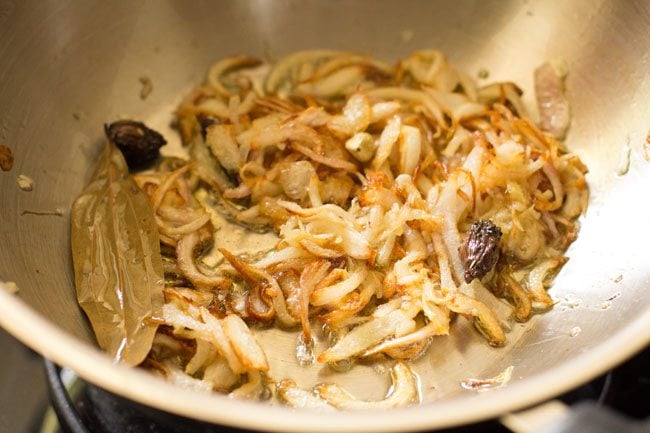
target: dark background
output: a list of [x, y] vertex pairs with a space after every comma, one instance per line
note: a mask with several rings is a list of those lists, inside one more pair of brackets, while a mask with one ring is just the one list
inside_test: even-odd
[[35, 353], [21, 344], [0, 328], [0, 433], [30, 433], [38, 431], [47, 405], [47, 389], [42, 359]]

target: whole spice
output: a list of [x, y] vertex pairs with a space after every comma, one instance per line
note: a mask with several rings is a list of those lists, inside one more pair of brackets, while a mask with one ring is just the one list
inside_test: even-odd
[[478, 220], [473, 223], [468, 232], [465, 240], [460, 248], [460, 255], [465, 268], [464, 277], [467, 284], [476, 278], [481, 278], [489, 272], [496, 264], [499, 258], [499, 242], [503, 232], [491, 220]]
[[118, 360], [136, 366], [145, 359], [151, 347], [157, 326], [149, 318], [160, 316], [163, 301], [164, 275], [157, 224], [147, 197], [130, 176], [123, 156], [111, 141], [107, 147], [95, 170], [92, 179], [74, 203], [71, 216], [71, 239], [76, 288], [78, 301], [88, 316], [100, 346]]
[[122, 153], [130, 169], [138, 168], [142, 167], [155, 160], [159, 155], [159, 149], [167, 143], [161, 134], [147, 127], [144, 123], [131, 120], [120, 120], [105, 126], [105, 132], [108, 139], [115, 144]]

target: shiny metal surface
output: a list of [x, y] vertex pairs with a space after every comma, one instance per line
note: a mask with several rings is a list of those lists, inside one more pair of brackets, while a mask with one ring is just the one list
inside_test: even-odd
[[[0, 292], [0, 323], [25, 342], [103, 387], [157, 407], [218, 423], [277, 430], [311, 431], [340, 429], [364, 431], [412, 430], [453, 425], [503, 413], [546, 399], [599, 373], [646, 345], [650, 338], [650, 268], [647, 264], [647, 248], [650, 243], [650, 203], [644, 197], [650, 181], [650, 163], [644, 157], [644, 144], [650, 128], [650, 32], [650, 4], [644, 1], [384, 1], [269, 1], [191, 2], [173, 1], [113, 2], [51, 1], [34, 3], [0, 0], [0, 143], [12, 148], [17, 159], [12, 172], [0, 172], [0, 281], [15, 281], [21, 289], [16, 297]], [[570, 258], [550, 293], [559, 302], [552, 311], [512, 328], [506, 348], [491, 349], [462, 321], [457, 321], [453, 337], [435, 339], [428, 354], [414, 366], [422, 382], [423, 406], [381, 414], [342, 414], [334, 418], [289, 411], [284, 408], [254, 406], [257, 417], [246, 416], [254, 405], [179, 391], [143, 373], [114, 365], [90, 345], [95, 341], [74, 297], [69, 245], [69, 207], [86, 181], [101, 144], [102, 125], [120, 115], [142, 118], [175, 140], [175, 133], [168, 127], [178, 98], [202, 80], [210, 63], [226, 55], [244, 53], [273, 58], [293, 50], [316, 47], [352, 49], [392, 60], [420, 47], [436, 47], [447, 53], [452, 62], [473, 75], [485, 67], [493, 80], [512, 80], [523, 86], [528, 104], [532, 106], [532, 70], [545, 59], [563, 57], [570, 67], [567, 85], [574, 116], [567, 143], [589, 167], [590, 206], [577, 242], [569, 249]], [[267, 330], [261, 342], [269, 352], [274, 378], [293, 377], [304, 386], [323, 380], [343, 383], [359, 397], [380, 397], [388, 382], [386, 375], [362, 365], [343, 375], [316, 368], [299, 369], [293, 361], [294, 334]], [[502, 389], [480, 394], [460, 388], [460, 381], [469, 377], [490, 377], [513, 365], [512, 383]], [[140, 76], [150, 77], [155, 88], [147, 100], [140, 100]], [[19, 173], [32, 177], [35, 183], [33, 192], [22, 192], [15, 183]], [[621, 174], [628, 148], [631, 162], [627, 174]]]

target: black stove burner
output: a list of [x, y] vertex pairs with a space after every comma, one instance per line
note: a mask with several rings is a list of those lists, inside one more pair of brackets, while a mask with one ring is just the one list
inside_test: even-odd
[[[89, 384], [85, 386], [81, 394], [73, 403], [62, 381], [59, 368], [46, 359], [45, 364], [52, 405], [59, 419], [60, 433], [216, 433], [245, 432], [234, 428], [211, 425], [184, 418], [150, 408], [125, 399]], [[558, 398], [570, 405], [580, 401], [591, 400], [631, 417], [642, 419], [650, 416], [650, 349], [646, 349], [630, 361], [602, 376]], [[491, 420], [462, 427], [444, 430], [444, 433], [505, 433], [509, 431], [495, 420]]]

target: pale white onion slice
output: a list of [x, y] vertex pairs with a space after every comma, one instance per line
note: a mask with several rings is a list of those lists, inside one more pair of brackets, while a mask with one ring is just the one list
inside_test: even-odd
[[378, 140], [377, 147], [374, 158], [372, 162], [372, 167], [376, 170], [380, 168], [389, 157], [401, 131], [401, 118], [396, 115], [391, 118], [388, 121]]
[[448, 126], [441, 109], [438, 103], [429, 95], [422, 91], [400, 87], [383, 87], [375, 89], [370, 89], [365, 93], [370, 97], [376, 97], [386, 99], [396, 99], [411, 102], [416, 104], [420, 104], [427, 110], [429, 115], [442, 127], [445, 128]]
[[328, 124], [329, 129], [343, 135], [350, 136], [358, 132], [364, 131], [370, 123], [371, 119], [371, 107], [367, 96], [362, 93], [354, 93], [347, 101], [342, 111], [342, 115], [337, 115], [332, 117]]
[[178, 386], [202, 393], [208, 393], [212, 392], [212, 384], [208, 382], [193, 377], [185, 373], [177, 367], [173, 366], [169, 363], [165, 364], [166, 379]]
[[210, 221], [210, 214], [204, 212], [204, 213], [192, 221], [187, 223], [180, 226], [174, 227], [162, 222], [158, 224], [159, 230], [163, 234], [174, 237], [175, 236], [181, 236], [189, 234], [194, 232], [199, 229], [203, 226]]
[[205, 322], [206, 327], [204, 331], [208, 337], [210, 337], [223, 357], [227, 360], [228, 364], [232, 371], [238, 374], [241, 374], [247, 371], [247, 367], [243, 363], [238, 355], [235, 351], [231, 342], [226, 335], [221, 321], [215, 317], [206, 309], [202, 308], [200, 312], [201, 319]]
[[343, 388], [335, 384], [327, 384], [317, 385], [315, 389], [319, 396], [331, 405], [339, 409], [352, 410], [382, 410], [406, 406], [418, 402], [418, 391], [417, 382], [412, 372], [405, 364], [400, 362], [395, 365], [390, 371], [392, 384], [388, 393], [384, 399], [379, 401], [364, 401], [356, 398]]
[[356, 289], [366, 278], [368, 271], [366, 266], [362, 264], [356, 264], [349, 274], [347, 278], [333, 285], [317, 289], [312, 293], [310, 301], [312, 305], [319, 306], [330, 305], [334, 306], [345, 296]]
[[210, 125], [206, 130], [206, 143], [210, 148], [212, 153], [218, 160], [222, 167], [231, 172], [239, 172], [243, 162], [238, 146], [235, 140], [235, 130], [233, 125], [219, 125]]
[[331, 97], [347, 93], [352, 90], [363, 81], [364, 77], [362, 66], [352, 65], [340, 69], [332, 73], [325, 77], [312, 81], [299, 84], [295, 88], [296, 92], [300, 94], [304, 94], [316, 97]]
[[208, 341], [200, 339], [196, 339], [196, 349], [195, 353], [185, 367], [185, 373], [191, 375], [197, 372], [201, 368], [214, 358], [216, 354], [216, 348]]
[[192, 306], [188, 307], [191, 312], [184, 312], [175, 303], [165, 303], [162, 308], [163, 318], [166, 324], [174, 326], [175, 330], [181, 332], [185, 329], [191, 330], [190, 336], [207, 340], [213, 343], [221, 355], [225, 357], [231, 369], [236, 373], [241, 374], [247, 370], [238, 359], [224, 333], [220, 321], [209, 313], [206, 309], [202, 307], [198, 309]]
[[537, 311], [545, 311], [549, 309], [553, 306], [554, 302], [546, 291], [545, 282], [548, 278], [548, 274], [566, 262], [566, 258], [562, 257], [558, 257], [545, 260], [533, 268], [529, 274], [527, 288], [530, 296], [533, 309]]
[[455, 131], [453, 136], [445, 148], [442, 152], [443, 155], [449, 157], [453, 156], [461, 147], [470, 143], [471, 141], [471, 133], [460, 125]]
[[224, 333], [229, 340], [232, 347], [244, 367], [250, 370], [268, 371], [269, 365], [265, 354], [248, 327], [240, 317], [234, 314], [230, 314], [221, 320]]
[[312, 176], [315, 176], [315, 171], [311, 163], [307, 161], [296, 161], [289, 164], [280, 171], [279, 182], [287, 196], [293, 200], [300, 200], [307, 195]]
[[422, 146], [421, 141], [421, 134], [418, 128], [406, 125], [402, 125], [398, 143], [399, 165], [399, 170], [400, 174], [404, 174], [413, 175], [420, 160], [421, 150]]
[[375, 317], [369, 321], [358, 326], [344, 336], [334, 345], [318, 356], [318, 361], [322, 363], [327, 363], [339, 361], [357, 355], [378, 344], [389, 337], [403, 335], [412, 331], [415, 327], [415, 322], [404, 311], [397, 309], [383, 316]]
[[258, 398], [262, 392], [264, 386], [262, 374], [258, 371], [248, 371], [247, 374], [248, 381], [236, 389], [231, 392], [228, 396], [232, 398], [249, 400]]
[[177, 261], [177, 265], [182, 274], [195, 285], [202, 286], [221, 286], [228, 281], [225, 277], [218, 275], [207, 275], [201, 272], [196, 266], [194, 260], [194, 249], [198, 244], [200, 239], [199, 234], [195, 231], [183, 236], [178, 242], [176, 250]]
[[247, 67], [257, 66], [261, 63], [259, 60], [246, 56], [235, 56], [226, 58], [214, 64], [210, 69], [208, 73], [208, 82], [212, 88], [218, 92], [222, 97], [229, 97], [233, 94], [224, 87], [222, 80], [223, 76], [235, 69]]
[[270, 94], [274, 94], [284, 82], [293, 80], [292, 74], [294, 70], [302, 64], [315, 62], [321, 59], [325, 59], [341, 55], [350, 54], [344, 51], [330, 50], [306, 50], [293, 53], [283, 58], [275, 64], [269, 73], [266, 80], [265, 87], [266, 92]]
[[369, 134], [365, 132], [359, 132], [355, 134], [345, 142], [345, 147], [355, 159], [361, 162], [366, 162], [372, 159], [375, 153], [376, 147], [374, 138]]
[[334, 411], [335, 408], [312, 393], [302, 389], [293, 380], [285, 379], [280, 382], [277, 386], [277, 394], [281, 401], [293, 408], [302, 409], [307, 409], [321, 411]]
[[420, 342], [436, 335], [440, 335], [436, 323], [428, 323], [428, 324], [407, 335], [387, 340], [376, 346], [362, 353], [360, 356], [364, 357], [383, 352], [387, 350], [401, 347]]
[[227, 392], [240, 380], [240, 376], [232, 371], [224, 357], [218, 357], [205, 368], [203, 375], [203, 381], [211, 383], [214, 389], [221, 392]]
[[370, 123], [375, 123], [389, 118], [398, 113], [402, 108], [401, 104], [396, 101], [388, 101], [384, 102], [379, 102], [372, 105], [371, 110], [371, 116]]

